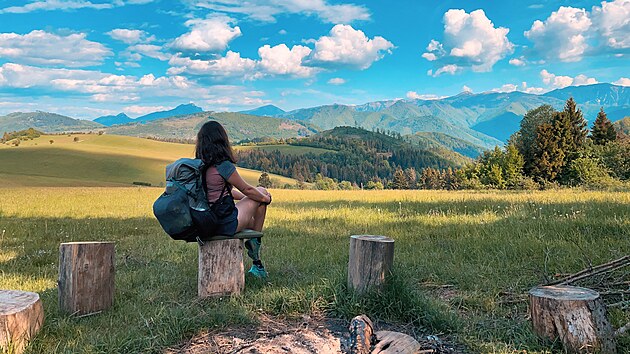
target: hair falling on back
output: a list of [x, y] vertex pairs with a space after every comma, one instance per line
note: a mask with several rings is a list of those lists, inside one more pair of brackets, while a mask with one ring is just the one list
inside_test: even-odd
[[206, 165], [215, 165], [227, 160], [235, 164], [236, 162], [229, 140], [227, 133], [221, 124], [215, 121], [208, 121], [202, 126], [197, 135], [197, 138], [195, 150], [195, 158], [201, 159]]

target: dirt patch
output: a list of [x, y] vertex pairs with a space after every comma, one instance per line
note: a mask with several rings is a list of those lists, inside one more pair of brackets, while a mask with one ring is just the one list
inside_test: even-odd
[[[200, 354], [204, 353], [233, 354], [284, 354], [288, 353], [305, 354], [340, 354], [347, 353], [349, 343], [348, 322], [343, 320], [326, 318], [318, 316], [304, 316], [299, 319], [290, 319], [261, 315], [259, 319], [259, 325], [234, 328], [202, 334], [179, 346], [167, 349], [163, 354]], [[378, 330], [389, 330], [402, 332], [410, 335], [418, 340], [428, 353], [442, 354], [447, 353], [465, 353], [450, 344], [443, 338], [418, 333], [412, 328], [379, 323], [375, 325]]]

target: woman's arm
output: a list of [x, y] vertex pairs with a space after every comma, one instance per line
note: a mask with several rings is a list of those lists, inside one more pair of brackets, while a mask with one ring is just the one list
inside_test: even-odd
[[228, 182], [239, 190], [244, 195], [255, 201], [263, 203], [271, 203], [271, 198], [270, 193], [264, 194], [256, 188], [252, 186], [242, 179], [238, 172], [239, 171], [234, 171], [228, 179]]
[[232, 189], [232, 195], [235, 200], [240, 200], [244, 198], [246, 196], [237, 189], [233, 188]]

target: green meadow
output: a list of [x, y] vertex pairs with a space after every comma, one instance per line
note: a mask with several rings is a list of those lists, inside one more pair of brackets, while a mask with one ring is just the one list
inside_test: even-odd
[[[274, 203], [269, 210], [262, 256], [271, 275], [267, 283], [248, 277], [243, 296], [200, 301], [196, 297], [197, 245], [173, 241], [163, 233], [151, 213], [151, 203], [161, 192], [160, 188], [51, 187], [47, 188], [0, 188], [0, 288], [36, 291], [42, 296], [46, 315], [45, 325], [30, 347], [28, 353], [156, 353], [199, 334], [236, 325], [256, 325], [259, 314], [289, 316], [316, 314], [348, 319], [362, 312], [379, 321], [413, 326], [415, 333], [436, 334], [467, 347], [474, 353], [541, 353], [560, 352], [559, 346], [539, 341], [531, 332], [522, 295], [549, 276], [579, 271], [590, 263], [599, 264], [630, 253], [630, 193], [568, 190], [536, 192], [339, 191], [302, 191], [274, 190]], [[116, 245], [116, 286], [114, 307], [101, 314], [78, 319], [58, 313], [56, 288], [59, 243], [89, 240], [115, 241]], [[357, 298], [345, 287], [349, 239], [351, 234], [383, 234], [395, 239], [394, 275], [385, 292]], [[618, 326], [630, 321], [628, 311], [612, 310], [612, 322]], [[619, 344], [621, 353], [630, 351], [630, 341], [623, 337]]]
[[[44, 135], [36, 139], [23, 141], [18, 147], [0, 143], [0, 185], [7, 187], [34, 186], [128, 186], [136, 182], [152, 183], [155, 187], [164, 182], [164, 169], [166, 165], [181, 157], [194, 157], [194, 146], [186, 144], [178, 144], [125, 136], [89, 134], [78, 134], [76, 135]], [[261, 172], [242, 168], [238, 170], [246, 181], [256, 184]], [[296, 180], [278, 175], [270, 175], [279, 185], [287, 184], [295, 185]]]
[[[152, 215], [152, 202], [163, 192], [161, 188], [131, 186], [136, 181], [160, 185], [166, 164], [182, 156], [192, 156], [192, 146], [125, 137], [93, 134], [89, 135], [53, 135], [22, 142], [19, 147], [0, 146], [0, 288], [36, 291], [42, 296], [46, 317], [44, 326], [29, 348], [27, 353], [158, 353], [203, 333], [244, 325], [254, 329], [261, 314], [292, 318], [311, 313], [346, 320], [363, 313], [378, 321], [404, 326], [421, 335], [435, 334], [474, 353], [543, 353], [562, 352], [558, 344], [542, 342], [535, 337], [528, 322], [525, 293], [554, 275], [571, 273], [630, 254], [630, 192], [585, 191], [577, 189], [515, 192], [501, 191], [343, 191], [273, 190], [274, 199], [265, 229], [263, 257], [271, 276], [267, 282], [248, 277], [243, 295], [202, 301], [196, 298], [197, 246], [169, 239]], [[62, 241], [114, 241], [116, 245], [116, 283], [114, 307], [102, 314], [80, 318], [60, 314], [57, 307], [58, 248]], [[350, 234], [381, 234], [395, 239], [394, 273], [385, 291], [358, 298], [345, 287]], [[630, 322], [628, 309], [615, 308], [609, 313], [615, 327]], [[291, 149], [293, 153], [316, 152], [303, 147], [265, 146], [238, 148]], [[246, 179], [255, 184], [261, 172], [239, 169]], [[630, 352], [630, 340], [623, 336], [619, 341], [620, 352]], [[282, 183], [296, 183], [287, 177], [271, 176]]]

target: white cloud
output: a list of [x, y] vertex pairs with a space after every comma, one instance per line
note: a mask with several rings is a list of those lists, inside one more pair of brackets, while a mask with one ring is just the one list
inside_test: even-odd
[[616, 0], [611, 2], [601, 1], [601, 7], [594, 6], [591, 13], [594, 27], [597, 28], [604, 42], [609, 46], [613, 48], [630, 48], [630, 0]]
[[547, 58], [556, 58], [565, 62], [579, 61], [588, 47], [585, 36], [592, 23], [585, 9], [580, 9], [562, 6], [558, 10], [554, 12], [544, 21], [536, 20], [529, 31], [525, 31], [524, 35], [534, 43], [534, 48], [543, 56]]
[[342, 78], [332, 78], [328, 80], [327, 83], [333, 85], [342, 85], [346, 83], [346, 80]]
[[105, 94], [96, 94], [91, 96], [91, 100], [97, 102], [129, 102], [136, 101], [140, 100], [140, 97], [134, 94], [127, 95]]
[[325, 22], [339, 24], [347, 24], [359, 20], [369, 20], [370, 16], [369, 12], [365, 6], [352, 4], [330, 4], [325, 0], [276, 0], [272, 1], [264, 0], [236, 1], [237, 0], [204, 0], [200, 1], [189, 1], [195, 6], [205, 8], [224, 13], [242, 14], [247, 16], [252, 19], [265, 22], [275, 22], [278, 15], [283, 14], [301, 14], [309, 16], [316, 16], [321, 20]]
[[331, 30], [328, 36], [321, 36], [315, 43], [315, 48], [310, 57], [310, 65], [314, 66], [329, 67], [347, 67], [356, 68], [361, 70], [369, 68], [374, 62], [380, 60], [386, 53], [390, 53], [394, 45], [383, 37], [377, 36], [370, 39], [360, 30], [355, 30], [352, 26], [339, 24], [334, 26]]
[[107, 98], [119, 97], [123, 99], [137, 96], [154, 97], [172, 96], [177, 97], [201, 97], [207, 94], [209, 90], [182, 76], [167, 76], [156, 78], [151, 73], [139, 79], [133, 76], [117, 75], [88, 70], [43, 68], [12, 63], [5, 63], [0, 68], [0, 87], [25, 88], [37, 88], [46, 90], [79, 93], [92, 96], [92, 100], [103, 100]]
[[232, 27], [234, 20], [226, 16], [217, 15], [204, 19], [194, 19], [186, 21], [184, 24], [190, 28], [190, 32], [184, 34], [175, 39], [169, 46], [174, 49], [185, 52], [220, 52], [226, 49], [230, 41], [241, 35], [241, 29], [237, 26]]
[[505, 84], [498, 88], [491, 89], [490, 92], [507, 93], [513, 92], [517, 90], [518, 88], [518, 86], [514, 84]]
[[80, 67], [98, 65], [108, 56], [112, 54], [110, 50], [100, 43], [87, 40], [85, 33], [72, 34], [65, 36], [58, 35], [39, 30], [35, 30], [27, 34], [22, 35], [14, 33], [0, 33], [0, 58], [9, 59], [16, 62], [30, 64], [37, 64], [72, 67]]
[[559, 76], [551, 73], [546, 70], [542, 70], [540, 73], [541, 78], [545, 84], [554, 88], [562, 88], [570, 86], [591, 85], [599, 82], [594, 78], [590, 78], [585, 75], [581, 74], [575, 77], [563, 76]]
[[440, 96], [433, 94], [418, 94], [417, 92], [413, 91], [409, 91], [405, 94], [408, 99], [417, 100], [436, 100], [446, 97], [444, 96]]
[[310, 54], [312, 50], [306, 46], [296, 45], [289, 49], [284, 43], [273, 47], [266, 45], [258, 49], [258, 53], [261, 59], [259, 63], [260, 68], [266, 73], [274, 75], [289, 75], [297, 77], [308, 77], [313, 75], [317, 71], [315, 68], [303, 66], [303, 60]]
[[25, 13], [37, 11], [64, 10], [64, 11], [73, 10], [84, 8], [103, 9], [111, 8], [114, 6], [109, 3], [93, 3], [89, 1], [79, 0], [72, 0], [68, 1], [60, 0], [46, 0], [42, 1], [35, 1], [22, 6], [14, 6], [0, 9], [0, 13]]
[[620, 86], [630, 86], [630, 78], [621, 77], [621, 78], [616, 81], [612, 82], [612, 84]]
[[131, 116], [140, 116], [148, 114], [153, 112], [160, 111], [170, 110], [175, 107], [169, 106], [158, 105], [154, 106], [146, 106], [134, 105], [132, 106], [128, 106], [123, 109], [125, 113]]
[[471, 93], [474, 91], [469, 87], [467, 85], [463, 85], [465, 86], [462, 86], [462, 92]]
[[138, 44], [128, 47], [126, 51], [129, 53], [129, 57], [137, 61], [140, 60], [139, 54], [149, 57], [157, 59], [163, 61], [169, 60], [172, 56], [171, 54], [165, 53], [161, 50], [164, 49], [160, 46], [149, 44]]
[[155, 36], [149, 36], [147, 32], [141, 30], [137, 30], [125, 29], [118, 28], [113, 30], [106, 33], [107, 34], [114, 39], [121, 41], [127, 44], [135, 44], [141, 42], [149, 42], [155, 40]]
[[513, 44], [508, 40], [507, 36], [509, 29], [502, 27], [495, 28], [494, 24], [487, 18], [485, 13], [482, 9], [473, 11], [469, 14], [463, 10], [455, 9], [450, 9], [443, 16], [444, 28], [443, 44], [436, 40], [432, 40], [427, 47], [427, 52], [423, 54], [424, 58], [430, 61], [440, 60], [443, 69], [449, 65], [456, 65], [460, 67], [471, 67], [473, 71], [480, 72], [490, 71], [496, 62], [513, 52]]
[[434, 72], [430, 69], [427, 74], [432, 76], [435, 77], [439, 76], [444, 73], [447, 73], [453, 75], [457, 72], [462, 70], [462, 68], [457, 65], [453, 64], [449, 64], [439, 68]]
[[522, 82], [521, 86], [520, 91], [532, 94], [542, 94], [549, 90], [547, 90], [543, 88], [537, 87], [528, 87], [527, 82]]
[[433, 61], [437, 60], [437, 58], [436, 54], [427, 52], [422, 54], [422, 57], [429, 61]]
[[104, 9], [109, 9], [121, 6], [139, 4], [144, 4], [152, 2], [154, 0], [115, 0], [111, 2], [103, 3], [94, 3], [90, 1], [80, 0], [43, 0], [39, 1], [33, 1], [25, 5], [19, 6], [13, 6], [0, 9], [0, 14], [5, 13], [28, 13], [38, 11], [51, 11], [55, 10], [70, 11], [87, 8], [99, 10]]
[[172, 57], [169, 61], [170, 68], [166, 72], [171, 75], [187, 74], [199, 76], [207, 76], [216, 78], [241, 77], [251, 75], [256, 65], [255, 61], [251, 59], [241, 57], [239, 53], [228, 51], [226, 55], [215, 59], [207, 60], [191, 59], [177, 55]]
[[513, 58], [509, 60], [509, 64], [515, 66], [525, 66], [526, 64], [526, 62], [521, 58]]

